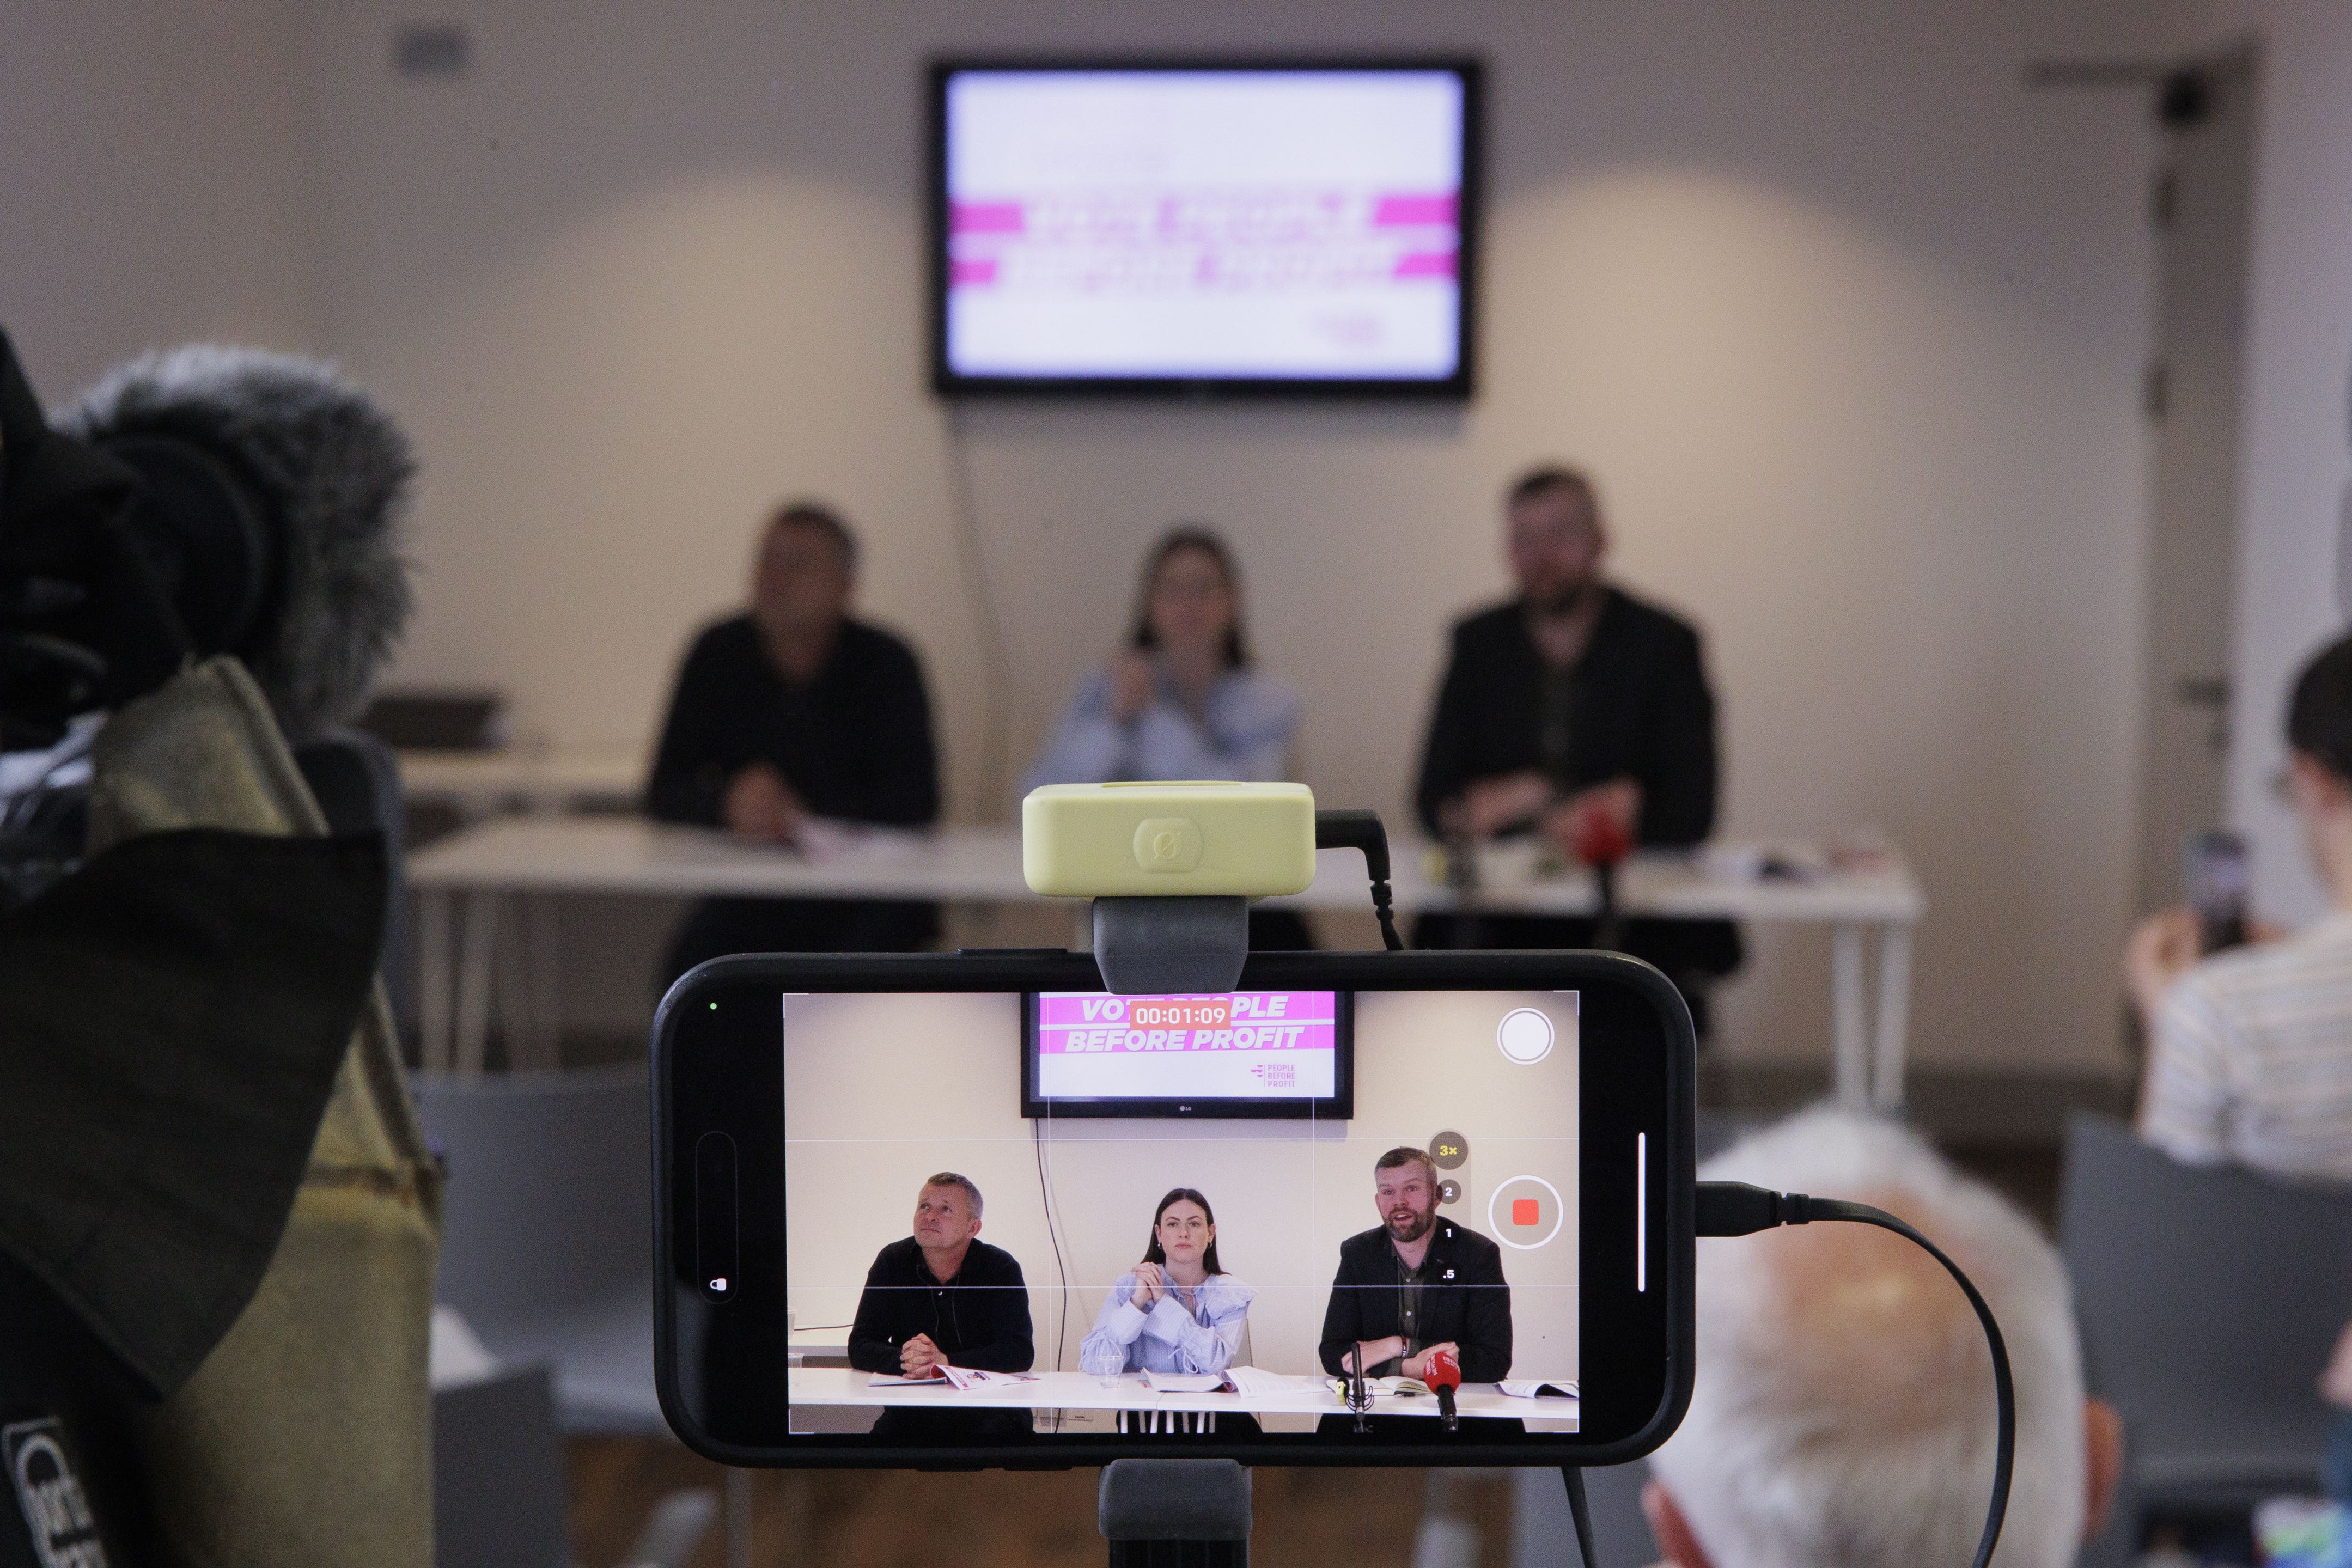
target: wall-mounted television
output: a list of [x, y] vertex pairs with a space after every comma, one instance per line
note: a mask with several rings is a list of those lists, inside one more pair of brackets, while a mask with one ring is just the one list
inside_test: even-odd
[[1024, 1118], [1091, 1117], [1351, 1119], [1353, 1113], [1353, 996], [1345, 991], [1312, 990], [1196, 995], [1122, 996], [1100, 992], [1033, 992], [1024, 997], [1022, 1099]]
[[934, 388], [943, 394], [1343, 395], [1464, 399], [1472, 390], [1479, 168], [1481, 68], [1466, 58], [1316, 60], [944, 60], [930, 69], [929, 302]]

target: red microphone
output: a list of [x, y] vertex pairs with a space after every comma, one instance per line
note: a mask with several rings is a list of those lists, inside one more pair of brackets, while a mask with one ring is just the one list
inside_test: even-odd
[[1460, 1364], [1453, 1350], [1441, 1348], [1431, 1353], [1425, 1360], [1423, 1380], [1437, 1396], [1440, 1412], [1449, 1431], [1458, 1430], [1454, 1392], [1462, 1381]]
[[1573, 825], [1574, 849], [1579, 859], [1594, 869], [1598, 903], [1593, 946], [1612, 950], [1622, 942], [1621, 921], [1617, 908], [1616, 869], [1632, 850], [1632, 839], [1616, 814], [1596, 802], [1586, 806], [1577, 813]]

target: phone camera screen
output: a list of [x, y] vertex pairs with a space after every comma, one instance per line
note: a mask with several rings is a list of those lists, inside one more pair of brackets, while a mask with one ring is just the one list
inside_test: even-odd
[[1498, 1436], [1580, 1431], [1580, 996], [1577, 990], [1297, 990], [1144, 998], [1087, 992], [789, 993], [776, 1003], [782, 1075], [782, 1197], [790, 1430], [918, 1447], [1174, 1433], [1432, 1442], [1450, 1402], [1460, 1427]]

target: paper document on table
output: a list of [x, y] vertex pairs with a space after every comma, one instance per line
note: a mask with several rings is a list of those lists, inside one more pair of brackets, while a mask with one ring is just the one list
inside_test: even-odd
[[885, 1375], [870, 1375], [868, 1387], [934, 1385], [950, 1386], [961, 1390], [1003, 1386], [1036, 1381], [1034, 1375], [1007, 1374], [941, 1364], [934, 1366], [929, 1374], [911, 1377]]
[[951, 1385], [959, 1390], [998, 1387], [1039, 1381], [1034, 1375], [1002, 1373], [942, 1364], [939, 1369]]
[[901, 858], [926, 841], [919, 832], [878, 828], [867, 824], [826, 817], [806, 816], [795, 827], [791, 843], [812, 864], [824, 864], [856, 851], [868, 860]]
[[1217, 1391], [1224, 1387], [1229, 1380], [1222, 1374], [1186, 1375], [1168, 1373], [1146, 1372], [1145, 1380], [1153, 1391], [1160, 1393], [1202, 1393]]
[[1496, 1383], [1497, 1391], [1507, 1396], [1521, 1398], [1535, 1398], [1542, 1396], [1580, 1397], [1578, 1382], [1571, 1380], [1507, 1380]]
[[1246, 1396], [1267, 1397], [1287, 1396], [1315, 1388], [1317, 1380], [1309, 1377], [1296, 1377], [1246, 1366], [1228, 1367], [1219, 1385]]

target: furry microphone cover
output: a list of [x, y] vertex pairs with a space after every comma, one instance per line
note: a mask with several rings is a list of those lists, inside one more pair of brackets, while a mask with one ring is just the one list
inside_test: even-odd
[[415, 468], [407, 440], [390, 417], [327, 364], [250, 349], [193, 344], [142, 356], [109, 372], [56, 422], [60, 430], [103, 448], [127, 442], [176, 441], [200, 450], [226, 469], [260, 518], [268, 541], [268, 595], [257, 614], [223, 650], [239, 656], [266, 694], [289, 740], [306, 739], [353, 718], [406, 622], [413, 600], [396, 534]]

